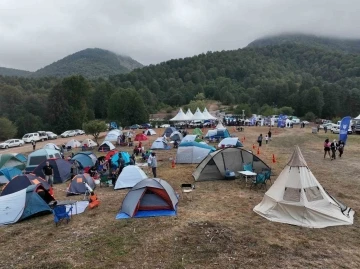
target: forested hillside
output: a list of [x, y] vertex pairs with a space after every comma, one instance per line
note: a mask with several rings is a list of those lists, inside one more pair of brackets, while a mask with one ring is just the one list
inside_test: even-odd
[[29, 77], [33, 77], [37, 78], [42, 77], [57, 77], [61, 78], [76, 75], [81, 75], [89, 79], [92, 79], [102, 77], [106, 78], [111, 75], [127, 73], [137, 68], [141, 68], [143, 65], [127, 56], [122, 56], [106, 50], [95, 48], [93, 49], [87, 49], [77, 52], [36, 71], [32, 72], [7, 68], [0, 68], [0, 75], [7, 76]]
[[247, 47], [259, 47], [279, 45], [290, 44], [295, 44], [316, 47], [322, 49], [329, 50], [333, 50], [341, 52], [354, 53], [360, 53], [360, 39], [342, 39], [323, 37], [311, 35], [299, 34], [284, 34], [258, 39], [250, 43]]
[[32, 79], [5, 77], [0, 77], [0, 117], [6, 117], [17, 126], [19, 135], [30, 131], [49, 129], [60, 133], [66, 129], [81, 128], [81, 122], [93, 119], [117, 120], [121, 126], [147, 122], [150, 114], [170, 105], [175, 108], [203, 98], [214, 99], [233, 107], [236, 114], [244, 108], [247, 114], [252, 113], [267, 115], [277, 112], [276, 109], [286, 107], [287, 114], [293, 114], [301, 117], [305, 115], [312, 118], [318, 117], [330, 119], [347, 115], [356, 116], [360, 113], [360, 54], [350, 54], [314, 46], [290, 43], [279, 45], [260, 47], [250, 47], [233, 51], [211, 52], [188, 58], [173, 60], [135, 70], [131, 73], [114, 75], [106, 79], [88, 80], [81, 76], [74, 76], [63, 79], [47, 78]]

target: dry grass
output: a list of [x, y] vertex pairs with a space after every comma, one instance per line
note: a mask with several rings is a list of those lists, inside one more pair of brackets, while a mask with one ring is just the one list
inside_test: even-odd
[[[64, 224], [56, 228], [50, 215], [31, 219], [17, 224], [0, 228], [0, 268], [195, 268], [360, 268], [360, 238], [358, 221], [352, 226], [343, 226], [320, 229], [309, 229], [283, 224], [270, 222], [254, 213], [252, 208], [261, 201], [264, 190], [253, 191], [238, 181], [227, 182], [214, 181], [212, 182], [198, 182], [191, 201], [185, 197], [180, 199], [177, 217], [172, 217], [120, 220], [115, 220], [115, 216], [127, 191], [114, 191], [109, 188], [98, 188], [96, 191], [101, 201], [100, 207], [74, 217], [68, 225]], [[323, 158], [322, 143], [325, 138], [324, 134], [313, 135], [309, 128], [303, 129], [297, 128], [273, 131], [273, 141], [261, 148], [259, 157], [272, 166], [277, 175], [283, 168], [292, 152], [295, 143], [300, 146], [311, 170], [325, 188], [356, 211], [360, 213], [358, 163], [358, 149], [360, 142], [360, 136], [351, 135], [343, 159], [332, 161]], [[180, 183], [194, 182], [191, 175], [196, 165], [178, 165], [172, 170], [169, 159], [177, 153], [173, 150], [158, 152], [159, 165], [158, 176], [166, 180], [180, 193]], [[259, 132], [265, 134], [268, 129], [261, 127], [248, 128], [242, 133], [237, 133], [242, 139], [245, 135], [245, 147], [251, 149]], [[56, 197], [61, 200], [65, 198], [65, 183], [56, 188]], [[276, 155], [277, 163], [271, 164], [272, 154]]]

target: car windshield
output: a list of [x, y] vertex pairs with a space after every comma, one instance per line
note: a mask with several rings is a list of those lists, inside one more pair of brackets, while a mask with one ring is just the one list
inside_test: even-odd
[[10, 143], [11, 141], [12, 140], [7, 140], [3, 143]]
[[24, 135], [23, 138], [28, 138], [29, 137], [28, 133], [27, 135]]

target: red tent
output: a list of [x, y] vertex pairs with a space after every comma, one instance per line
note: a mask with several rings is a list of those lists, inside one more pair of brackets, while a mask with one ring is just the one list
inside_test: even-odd
[[110, 153], [109, 151], [105, 157], [105, 161], [106, 160], [112, 159], [110, 158], [117, 153], [118, 153], [118, 150], [111, 150]]
[[135, 137], [135, 141], [143, 141], [148, 140], [147, 136], [144, 134], [137, 134]]

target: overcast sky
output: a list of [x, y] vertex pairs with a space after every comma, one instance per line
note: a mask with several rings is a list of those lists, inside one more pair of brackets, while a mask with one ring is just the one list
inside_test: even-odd
[[34, 71], [66, 56], [82, 49], [96, 47], [110, 50], [120, 54], [128, 55], [145, 65], [158, 63], [170, 59], [190, 56], [209, 51], [235, 49], [243, 47], [255, 39], [268, 35], [291, 31], [343, 37], [360, 38], [360, 0], [162, 0], [0, 0], [0, 66]]

